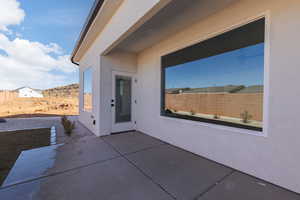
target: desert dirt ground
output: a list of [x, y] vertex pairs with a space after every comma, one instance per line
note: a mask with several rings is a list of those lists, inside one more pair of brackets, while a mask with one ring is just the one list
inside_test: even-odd
[[24, 118], [31, 117], [55, 116], [70, 115], [79, 115], [78, 97], [68, 97], [70, 98], [62, 97], [46, 97], [44, 98], [16, 98], [12, 100], [0, 103], [0, 117], [5, 118], [20, 117]]

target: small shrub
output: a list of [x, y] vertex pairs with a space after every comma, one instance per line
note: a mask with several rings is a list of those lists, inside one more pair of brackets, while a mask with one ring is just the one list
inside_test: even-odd
[[252, 114], [251, 116], [248, 111], [244, 111], [244, 112], [240, 114], [241, 118], [242, 118], [242, 122], [245, 123], [249, 123], [251, 118], [252, 118]]
[[172, 114], [173, 113], [170, 109], [166, 109], [165, 112], [167, 114]]
[[61, 123], [64, 128], [65, 134], [69, 135], [69, 137], [72, 133], [75, 127], [75, 122], [73, 122], [70, 120], [65, 116], [64, 115], [61, 119]]
[[220, 118], [218, 114], [214, 114], [214, 119], [220, 119]]

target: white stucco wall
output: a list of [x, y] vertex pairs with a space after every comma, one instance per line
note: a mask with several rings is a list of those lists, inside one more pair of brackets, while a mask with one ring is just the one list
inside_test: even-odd
[[[115, 52], [107, 56], [99, 56], [116, 41], [149, 10], [157, 4], [157, 0], [140, 1], [136, 5], [134, 0], [126, 0], [119, 9], [94, 43], [80, 61], [80, 69], [81, 73], [80, 84], [81, 91], [80, 99], [82, 99], [82, 71], [89, 66], [93, 67], [93, 113], [87, 113], [80, 109], [80, 121], [83, 123], [97, 135], [109, 134], [111, 127], [110, 101], [111, 97], [111, 70], [119, 70], [133, 72], [137, 70], [138, 83], [137, 90], [137, 97], [138, 103], [135, 110], [138, 130], [200, 155], [300, 193], [300, 161], [299, 157], [300, 151], [300, 131], [299, 115], [300, 89], [299, 85], [300, 63], [299, 59], [300, 45], [299, 35], [300, 29], [300, 0], [241, 0], [234, 3], [222, 11], [214, 14], [188, 28], [177, 33], [156, 45], [136, 55], [123, 52]], [[269, 85], [266, 90], [269, 97], [265, 100], [265, 123], [268, 123], [267, 132], [267, 137], [251, 135], [237, 129], [229, 128], [177, 119], [166, 118], [160, 116], [160, 57], [169, 53], [200, 41], [212, 34], [223, 30], [266, 12], [270, 12], [269, 56], [268, 60], [270, 68], [266, 72]], [[91, 114], [96, 118], [96, 126], [92, 125]], [[80, 108], [82, 108], [82, 101], [80, 101]]]
[[[80, 66], [80, 90], [79, 99], [80, 101], [79, 106], [80, 114], [79, 121], [92, 131], [98, 136], [106, 134], [109, 129], [110, 123], [108, 126], [108, 115], [104, 116], [104, 113], [100, 124], [100, 114], [102, 109], [105, 114], [109, 108], [105, 107], [100, 110], [100, 101], [105, 102], [105, 106], [111, 105], [106, 102], [107, 98], [111, 99], [111, 96], [107, 97], [109, 88], [103, 89], [107, 92], [100, 90], [100, 82], [107, 83], [106, 77], [111, 77], [110, 73], [106, 74], [104, 72], [100, 73], [100, 66], [104, 66], [101, 70], [105, 71], [105, 66], [101, 64], [107, 62], [99, 56], [120, 38], [140, 21], [143, 16], [153, 10], [156, 10], [170, 0], [149, 0], [145, 1], [135, 0], [124, 0], [116, 12], [112, 17], [101, 33], [97, 38], [93, 44], [84, 55], [79, 62]], [[83, 71], [89, 67], [93, 67], [93, 110], [91, 113], [83, 111]], [[96, 126], [91, 122], [96, 119]], [[100, 77], [104, 77], [102, 81]], [[99, 93], [105, 93], [101, 95], [101, 97]], [[112, 71], [110, 69], [106, 72]], [[126, 60], [125, 58], [120, 60]], [[109, 67], [107, 64], [106, 68]]]
[[[300, 63], [299, 57], [300, 49], [299, 33], [300, 29], [300, 0], [240, 0], [223, 10], [213, 15], [159, 43], [155, 46], [140, 53], [138, 57], [138, 73], [139, 81], [137, 117], [137, 126], [139, 130], [190, 151], [255, 176], [300, 193], [300, 158], [300, 131], [299, 115], [300, 89], [299, 85]], [[269, 59], [270, 68], [266, 75], [269, 80], [269, 88], [265, 88], [269, 96], [266, 102], [265, 122], [268, 122], [267, 137], [258, 136], [242, 133], [237, 129], [228, 129], [217, 126], [177, 119], [166, 118], [160, 116], [160, 58], [164, 55], [200, 41], [206, 38], [211, 34], [222, 30], [256, 16], [267, 11], [270, 13], [270, 52]]]
[[[80, 68], [79, 75], [80, 73], [79, 84], [79, 112], [80, 116], [79, 117], [79, 121], [83, 124], [90, 130], [94, 133], [99, 136], [99, 108], [100, 104], [97, 102], [100, 102], [100, 98], [99, 94], [100, 88], [100, 80], [99, 76], [100, 72], [100, 59], [98, 55], [92, 56], [90, 53], [90, 56], [86, 57], [86, 59], [81, 60], [80, 64]], [[83, 72], [89, 68], [93, 69], [92, 70], [92, 80], [93, 84], [92, 91], [92, 111], [88, 112], [84, 110], [83, 99]], [[93, 123], [94, 119], [96, 123], [94, 125]]]
[[[100, 94], [100, 135], [107, 135], [111, 133], [112, 128], [111, 126], [112, 122], [111, 103], [111, 99], [113, 99], [112, 94], [112, 71], [125, 72], [132, 73], [136, 74], [137, 70], [137, 58], [135, 54], [128, 53], [124, 52], [120, 52], [118, 51], [106, 56], [101, 56], [101, 70], [100, 75], [101, 79]], [[134, 119], [136, 109], [133, 107], [136, 105], [132, 105], [134, 112], [132, 114]]]

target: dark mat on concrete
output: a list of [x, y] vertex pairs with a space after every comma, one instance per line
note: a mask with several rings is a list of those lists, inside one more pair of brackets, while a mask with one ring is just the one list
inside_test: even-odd
[[159, 140], [144, 134], [137, 132], [131, 132], [129, 133], [122, 133], [120, 134], [103, 137], [104, 140], [108, 142], [121, 153], [124, 154], [130, 153], [138, 151], [156, 146], [160, 145], [165, 144], [165, 143]]
[[3, 118], [0, 118], [0, 123], [5, 123], [7, 121]]
[[93, 136], [85, 137], [73, 142], [41, 148], [31, 150], [22, 152], [8, 176], [3, 184], [5, 186], [29, 180], [44, 176], [87, 165], [97, 162], [106, 160], [114, 158], [121, 155], [118, 153], [101, 139]]
[[235, 172], [223, 181], [215, 187], [210, 190], [202, 196], [197, 199], [199, 200], [300, 200], [300, 196], [294, 193], [284, 189], [265, 182], [261, 180], [255, 178], [239, 172]]
[[0, 190], [0, 199], [23, 200], [97, 200], [101, 199], [106, 200], [171, 200], [172, 198], [146, 177], [132, 165], [123, 158], [119, 158], [112, 160], [71, 171], [54, 176], [43, 178], [33, 182], [23, 184]]
[[178, 199], [195, 199], [200, 194], [207, 190], [207, 189], [226, 176], [233, 172], [232, 170], [216, 163], [205, 159], [188, 152], [172, 146], [170, 145], [164, 145], [159, 147], [143, 151], [125, 156], [156, 182], [163, 186], [166, 190]]

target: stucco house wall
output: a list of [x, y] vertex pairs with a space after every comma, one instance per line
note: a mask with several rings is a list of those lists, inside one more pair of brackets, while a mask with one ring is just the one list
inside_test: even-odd
[[[101, 56], [109, 47], [113, 48], [114, 43], [131, 31], [133, 25], [144, 15], [150, 11], [158, 4], [159, 0], [139, 1], [144, 3], [133, 4], [137, 1], [125, 0], [102, 32], [90, 48], [80, 60], [80, 98], [82, 98], [82, 71], [88, 67], [93, 67], [93, 113], [80, 112], [80, 120], [97, 135], [109, 135], [111, 123], [110, 100], [111, 96], [111, 75], [113, 70], [118, 70], [136, 72], [137, 79], [136, 96], [138, 103], [134, 109], [137, 121], [137, 130], [163, 140], [192, 152], [271, 182], [296, 192], [300, 192], [300, 161], [299, 157], [300, 151], [299, 143], [300, 135], [299, 110], [298, 110], [300, 99], [299, 74], [300, 70], [299, 51], [300, 42], [299, 38], [300, 26], [300, 1], [296, 0], [239, 0], [224, 9], [199, 21], [193, 25], [177, 33], [151, 47], [136, 54], [132, 54], [124, 52], [117, 52], [108, 56]], [[264, 134], [246, 130], [178, 119], [174, 119], [160, 116], [161, 56], [170, 53], [201, 41], [235, 26], [240, 25], [254, 19], [262, 14], [266, 15], [267, 21], [266, 44], [265, 90], [264, 109]], [[96, 125], [92, 125], [91, 114], [96, 120]], [[82, 108], [82, 100], [79, 107]]]
[[[299, 38], [300, 26], [299, 22], [300, 14], [300, 2], [296, 0], [287, 1], [275, 0], [242, 0], [235, 3], [225, 9], [174, 35], [168, 39], [140, 53], [138, 57], [138, 66], [139, 88], [144, 88], [138, 91], [140, 100], [137, 110], [138, 114], [138, 129], [153, 136], [195, 153], [274, 183], [295, 191], [300, 192], [300, 160], [298, 156], [300, 152], [299, 144], [300, 136], [299, 110], [294, 108], [299, 107], [300, 97], [300, 91], [298, 75], [300, 71], [299, 64]], [[160, 116], [160, 57], [169, 53], [200, 41], [208, 37], [213, 33], [219, 32], [247, 20], [266, 12], [268, 17], [267, 44], [266, 64], [265, 77], [267, 86], [265, 89], [266, 93], [265, 102], [265, 130], [268, 136], [264, 137], [248, 134], [241, 130], [237, 129], [177, 119], [173, 119]]]
[[[136, 67], [137, 58], [135, 54], [118, 51], [114, 53], [107, 56], [101, 56], [101, 70], [100, 75], [101, 79], [100, 94], [101, 98], [100, 103], [100, 134], [105, 135], [110, 134], [112, 129], [111, 124], [112, 119], [111, 106], [110, 107], [112, 96], [112, 72], [114, 71], [130, 73], [137, 74], [137, 65]], [[131, 105], [133, 106], [133, 118], [135, 118], [135, 114], [136, 110], [135, 105]]]
[[[134, 31], [136, 26], [144, 22], [140, 20], [147, 12], [149, 16], [154, 15], [157, 10], [171, 0], [150, 0], [144, 1], [128, 0], [124, 0], [101, 33], [81, 58], [79, 63], [80, 67], [80, 92], [79, 96], [80, 102], [79, 104], [80, 108], [80, 115], [79, 119], [84, 125], [98, 136], [108, 134], [107, 130], [110, 129], [111, 121], [110, 123], [107, 115], [100, 120], [100, 114], [103, 115], [107, 114], [110, 104], [105, 101], [108, 97], [100, 94], [103, 92], [110, 95], [112, 91], [107, 88], [104, 91], [100, 90], [100, 85], [105, 86], [100, 83], [100, 77], [111, 77], [111, 70], [109, 70], [107, 74], [99, 71], [105, 71], [105, 68], [109, 68], [109, 66], [105, 67], [105, 57], [101, 57], [105, 50], [106, 50], [120, 39], [130, 32]], [[83, 71], [89, 67], [93, 67], [93, 108], [92, 112], [85, 112], [83, 109]], [[105, 83], [107, 80], [103, 79], [101, 82]], [[93, 120], [96, 120], [96, 125], [93, 124]], [[100, 105], [99, 101], [106, 103]], [[103, 112], [100, 111], [100, 107], [105, 107], [101, 109]], [[101, 100], [100, 95], [103, 97]]]

